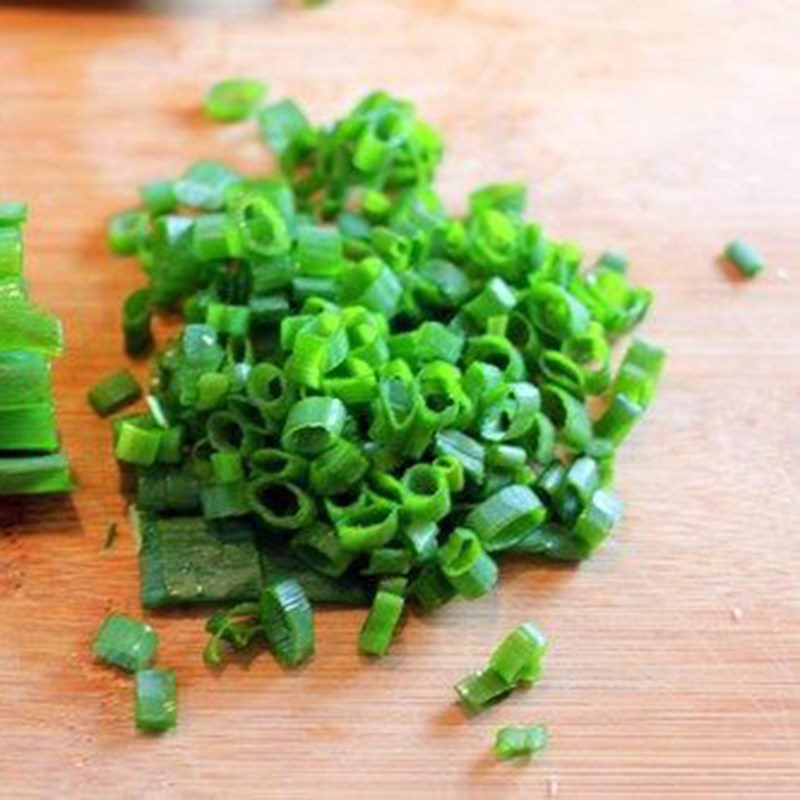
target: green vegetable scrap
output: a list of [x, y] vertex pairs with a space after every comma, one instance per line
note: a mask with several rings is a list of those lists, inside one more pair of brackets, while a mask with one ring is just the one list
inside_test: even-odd
[[497, 757], [502, 760], [525, 756], [530, 756], [540, 752], [546, 748], [549, 740], [548, 730], [546, 726], [540, 725], [527, 725], [504, 727], [497, 731], [493, 749]]
[[508, 696], [515, 689], [522, 684], [529, 684], [538, 680], [541, 674], [541, 663], [547, 648], [546, 638], [531, 624], [525, 623], [508, 635], [492, 654], [488, 666], [480, 671], [472, 673], [456, 684], [455, 689], [461, 703], [465, 710], [473, 714], [477, 714]]
[[177, 687], [175, 674], [173, 670], [154, 668], [137, 671], [135, 678], [135, 721], [137, 729], [147, 732], [163, 732], [175, 728], [177, 720]]
[[93, 651], [97, 657], [103, 661], [131, 672], [135, 672], [149, 666], [154, 658], [158, 644], [158, 637], [155, 631], [148, 625], [125, 615], [113, 614], [105, 619], [98, 632], [93, 647]]
[[744, 241], [740, 240], [736, 240], [729, 243], [725, 250], [724, 256], [739, 272], [743, 276], [747, 278], [753, 278], [764, 270], [764, 262], [760, 254]]
[[[589, 558], [609, 535], [622, 510], [611, 489], [615, 451], [649, 407], [664, 364], [663, 350], [635, 340], [617, 373], [611, 367], [612, 344], [642, 321], [652, 302], [652, 292], [631, 283], [627, 258], [610, 253], [588, 268], [578, 245], [554, 240], [525, 215], [526, 190], [518, 183], [488, 185], [471, 193], [465, 216], [449, 214], [433, 183], [444, 152], [442, 137], [409, 102], [375, 91], [332, 125], [316, 126], [295, 102], [283, 98], [260, 107], [260, 87], [234, 80], [213, 87], [206, 104], [213, 117], [227, 119], [254, 115], [261, 137], [278, 159], [277, 175], [248, 177], [215, 160], [195, 163], [181, 177], [144, 186], [142, 208], [116, 216], [108, 231], [112, 251], [138, 257], [148, 284], [126, 299], [123, 320], [126, 349], [137, 356], [151, 348], [153, 314], [179, 313], [185, 326], [155, 357], [148, 411], [115, 420], [115, 453], [136, 475], [143, 602], [150, 606], [213, 602], [233, 607], [210, 620], [206, 661], [220, 663], [223, 644], [239, 649], [256, 640], [270, 645], [282, 663], [293, 667], [314, 651], [308, 603], [347, 603], [370, 606], [359, 640], [360, 651], [379, 656], [388, 652], [409, 602], [429, 612], [458, 597], [469, 600], [489, 595], [498, 581], [498, 561], [513, 554], [574, 561]], [[460, 689], [467, 705], [478, 710], [536, 675], [538, 637], [524, 632]]]
[[259, 81], [247, 79], [230, 79], [219, 82], [210, 88], [205, 100], [205, 112], [213, 119], [223, 122], [235, 122], [243, 120], [252, 115], [263, 101], [267, 90], [265, 85]]
[[23, 259], [23, 227], [27, 217], [27, 207], [24, 203], [0, 202], [0, 496], [69, 492], [73, 486], [69, 468], [60, 446], [56, 424], [50, 360], [63, 351], [63, 337], [60, 323], [56, 318], [37, 308], [29, 301], [22, 277]]
[[107, 416], [141, 398], [141, 388], [129, 371], [124, 370], [105, 377], [94, 386], [88, 393], [88, 401], [99, 416]]

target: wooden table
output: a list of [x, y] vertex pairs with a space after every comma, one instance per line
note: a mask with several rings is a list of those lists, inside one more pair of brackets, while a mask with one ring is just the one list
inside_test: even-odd
[[[241, 797], [712, 798], [800, 797], [800, 472], [797, 467], [800, 442], [800, 8], [797, 3], [737, 3], [730, 0], [593, 0], [337, 0], [321, 11], [271, 7], [267, 1], [141, 8], [128, 4], [5, 4], [0, 13], [0, 195], [32, 201], [27, 270], [36, 300], [64, 317], [71, 347], [57, 369], [61, 427], [81, 485], [74, 498], [2, 506], [0, 549], [0, 795], [7, 797], [202, 798]], [[636, 277], [657, 290], [658, 302], [645, 333], [670, 349], [669, 369], [653, 412], [622, 453], [618, 483], [629, 512], [615, 539], [581, 569], [507, 568], [496, 597], [409, 621], [390, 657], [376, 664], [362, 662], [354, 648], [362, 611], [321, 613], [318, 655], [299, 674], [283, 674], [268, 656], [211, 675], [200, 662], [203, 617], [183, 614], [159, 616], [162, 664], [175, 666], [180, 680], [180, 728], [159, 739], [133, 733], [131, 681], [93, 664], [87, 648], [100, 619], [111, 609], [139, 613], [134, 547], [126, 524], [114, 549], [100, 551], [108, 521], [124, 519], [107, 427], [85, 404], [84, 391], [100, 373], [120, 367], [119, 300], [140, 281], [135, 266], [105, 254], [102, 223], [111, 212], [134, 203], [137, 183], [177, 173], [193, 158], [212, 155], [253, 170], [270, 164], [249, 126], [218, 127], [200, 119], [197, 102], [212, 80], [234, 73], [270, 78], [276, 96], [299, 97], [319, 120], [331, 119], [376, 85], [409, 96], [448, 137], [442, 188], [455, 209], [481, 180], [523, 179], [531, 185], [532, 212], [554, 235], [582, 242], [590, 256], [612, 245], [633, 257]], [[540, 685], [471, 722], [452, 705], [451, 684], [482, 661], [508, 628], [531, 617], [552, 637], [546, 677]], [[496, 726], [545, 720], [553, 733], [549, 752], [528, 766], [495, 763], [488, 748]], [[741, 234], [762, 249], [770, 268], [755, 282], [737, 281], [714, 260], [726, 241]]]

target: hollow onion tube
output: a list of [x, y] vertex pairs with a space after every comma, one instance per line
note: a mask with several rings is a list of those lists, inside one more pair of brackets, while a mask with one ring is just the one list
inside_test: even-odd
[[368, 655], [381, 656], [387, 652], [394, 636], [402, 615], [405, 602], [403, 597], [393, 592], [379, 590], [376, 594], [371, 608], [360, 633], [358, 641], [360, 651]]
[[309, 397], [294, 404], [289, 412], [282, 435], [282, 446], [290, 452], [310, 456], [316, 455], [327, 449], [342, 431], [346, 416], [346, 410], [341, 401], [336, 398], [320, 397]]
[[526, 486], [511, 485], [502, 489], [473, 509], [466, 518], [466, 525], [477, 534], [486, 550], [490, 552], [506, 549], [543, 523], [548, 512], [536, 495]]
[[248, 484], [248, 493], [251, 510], [270, 528], [281, 530], [299, 530], [311, 524], [315, 518], [316, 512], [314, 501], [305, 491], [295, 484], [270, 477], [259, 477]]
[[497, 582], [498, 574], [497, 566], [490, 556], [486, 554], [477, 535], [466, 528], [456, 528], [438, 552], [439, 562], [443, 573], [461, 596], [470, 599], [480, 598], [490, 592]]
[[362, 508], [346, 512], [342, 517], [335, 521], [336, 530], [344, 549], [353, 552], [363, 552], [373, 550], [388, 544], [394, 537], [398, 529], [399, 519], [399, 510], [397, 505], [383, 499]]
[[433, 465], [425, 464], [416, 464], [405, 472], [402, 479], [402, 503], [403, 515], [412, 521], [420, 523], [435, 522], [446, 516], [451, 509], [450, 490], [446, 477], [442, 471]]

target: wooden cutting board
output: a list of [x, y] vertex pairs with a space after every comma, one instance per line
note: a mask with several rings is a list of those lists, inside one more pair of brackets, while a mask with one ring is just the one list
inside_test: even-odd
[[[202, 798], [238, 797], [449, 798], [795, 798], [800, 796], [800, 471], [800, 48], [800, 5], [789, 2], [574, 0], [337, 0], [318, 12], [262, 2], [149, 4], [6, 3], [0, 14], [0, 196], [31, 201], [27, 271], [35, 298], [64, 318], [71, 346], [56, 375], [63, 436], [81, 485], [74, 498], [0, 505], [0, 795], [5, 797]], [[109, 213], [135, 203], [137, 183], [176, 175], [194, 157], [220, 157], [246, 169], [267, 169], [271, 163], [249, 125], [219, 128], [200, 118], [197, 102], [213, 79], [237, 74], [268, 78], [275, 97], [296, 96], [321, 121], [342, 113], [367, 90], [380, 86], [412, 98], [448, 138], [442, 189], [455, 209], [480, 181], [522, 179], [530, 184], [532, 213], [553, 235], [581, 242], [590, 257], [611, 246], [632, 256], [636, 276], [659, 294], [645, 333], [670, 350], [669, 370], [652, 413], [623, 450], [617, 483], [629, 511], [614, 540], [580, 570], [509, 566], [495, 597], [409, 621], [388, 659], [368, 664], [355, 653], [362, 611], [322, 612], [317, 657], [297, 674], [282, 673], [267, 655], [211, 675], [201, 663], [203, 616], [171, 613], [152, 619], [162, 636], [160, 663], [176, 668], [180, 683], [180, 728], [158, 739], [134, 734], [130, 681], [93, 664], [87, 649], [99, 620], [111, 610], [139, 613], [134, 549], [118, 493], [107, 425], [91, 415], [83, 395], [99, 374], [122, 366], [119, 301], [140, 282], [135, 265], [106, 255], [102, 227]], [[478, 665], [509, 628], [530, 617], [552, 637], [544, 682], [470, 722], [453, 705], [452, 683]], [[530, 765], [496, 764], [488, 750], [495, 727], [530, 720], [550, 724], [550, 751]], [[752, 283], [736, 280], [714, 258], [733, 236], [744, 236], [764, 252], [770, 268]], [[122, 522], [114, 549], [101, 551], [108, 521]]]

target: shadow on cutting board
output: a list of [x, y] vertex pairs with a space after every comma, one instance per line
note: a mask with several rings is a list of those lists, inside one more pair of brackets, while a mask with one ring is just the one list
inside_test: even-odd
[[52, 495], [8, 497], [0, 497], [0, 536], [18, 534], [23, 534], [27, 537], [39, 533], [75, 533], [82, 535], [80, 520], [71, 495], [56, 494]]

